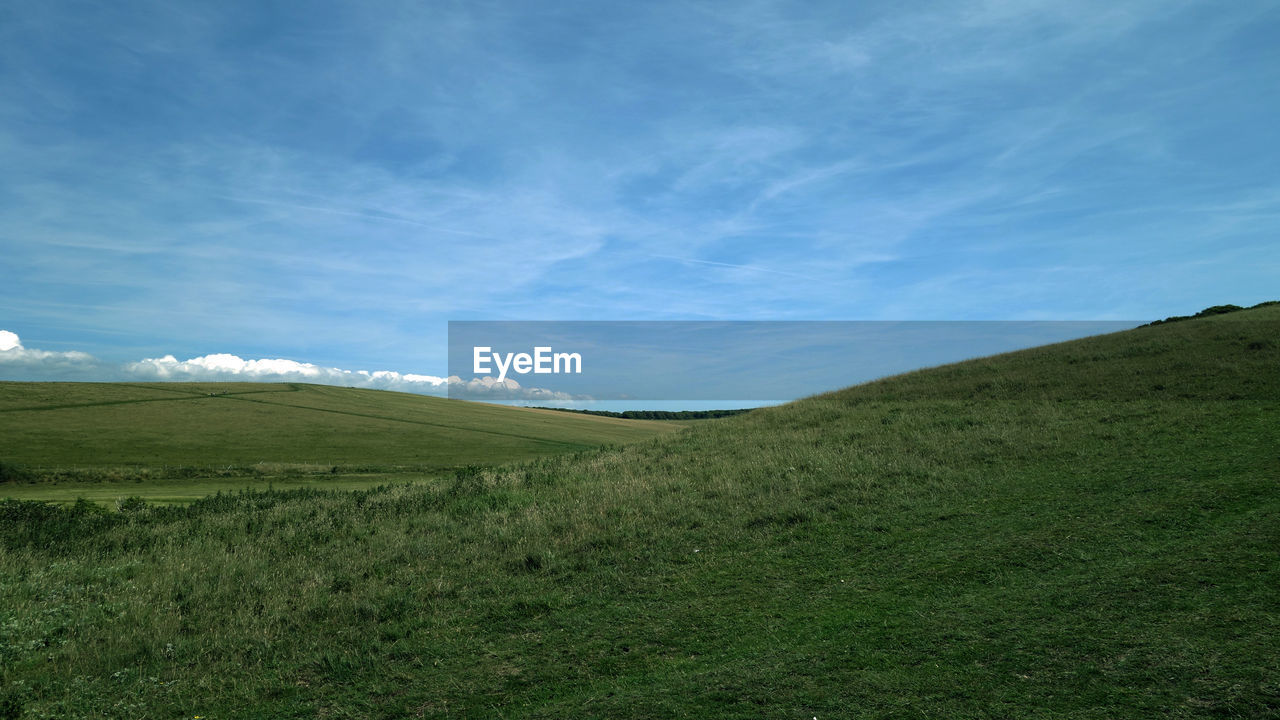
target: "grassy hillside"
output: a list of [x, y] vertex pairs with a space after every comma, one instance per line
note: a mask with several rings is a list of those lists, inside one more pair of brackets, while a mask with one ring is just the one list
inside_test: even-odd
[[1280, 717], [1280, 453], [1280, 310], [1268, 308], [1147, 328], [911, 374], [711, 423], [654, 440], [453, 477], [437, 484], [348, 493], [305, 491], [214, 498], [171, 509], [128, 504], [119, 513], [11, 502], [0, 507], [0, 678], [8, 707], [26, 717], [611, 717], [947, 717]]
[[0, 458], [12, 476], [56, 482], [0, 483], [0, 497], [73, 500], [78, 496], [109, 499], [131, 494], [166, 500], [191, 500], [218, 490], [244, 486], [248, 479], [259, 485], [363, 486], [470, 465], [490, 465], [653, 437], [671, 431], [676, 425], [590, 417], [456, 401], [400, 393], [299, 384], [221, 383], [0, 383]]

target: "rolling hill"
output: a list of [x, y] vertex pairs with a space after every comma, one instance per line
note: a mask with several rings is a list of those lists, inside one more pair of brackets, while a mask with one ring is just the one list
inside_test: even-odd
[[351, 492], [305, 490], [220, 496], [173, 508], [125, 502], [119, 512], [11, 501], [0, 503], [0, 706], [27, 717], [753, 717], [1115, 718], [1280, 716], [1280, 626], [1280, 309], [1271, 307], [1150, 327], [921, 371], [693, 427], [646, 441], [458, 474], [433, 483]]
[[679, 428], [678, 424], [614, 419], [449, 400], [402, 393], [302, 384], [225, 383], [0, 383], [0, 458], [10, 475], [37, 482], [0, 484], [0, 497], [71, 500], [78, 496], [111, 500], [124, 494], [176, 502], [246, 485], [246, 477], [256, 485], [350, 487], [447, 472], [470, 465], [491, 465], [654, 437]]

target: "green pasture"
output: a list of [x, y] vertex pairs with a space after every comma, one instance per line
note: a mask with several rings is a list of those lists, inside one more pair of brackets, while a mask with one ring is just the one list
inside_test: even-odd
[[[413, 484], [391, 482], [366, 490], [300, 489], [218, 494], [185, 505], [0, 502], [0, 717], [48, 718], [1280, 718], [1280, 309], [1271, 307], [1151, 327], [927, 370], [669, 432], [653, 427], [647, 439], [480, 466], [467, 460]], [[219, 456], [217, 442], [190, 439], [191, 425], [175, 425], [172, 450], [156, 419], [152, 439], [132, 441], [102, 466], [114, 468], [153, 457], [250, 467], [259, 461], [431, 465], [397, 443], [335, 446], [304, 434], [291, 454], [287, 432]], [[307, 405], [343, 408], [342, 422], [381, 422], [380, 395], [283, 388], [241, 397], [163, 400], [153, 387], [138, 408], [207, 409], [227, 438], [249, 443], [255, 436], [219, 412], [295, 413]], [[59, 421], [125, 438], [124, 431], [51, 409], [26, 413], [45, 424], [24, 464], [88, 468], [92, 452], [55, 450]], [[453, 428], [485, 426], [449, 413], [496, 411], [453, 404], [424, 405], [404, 413]], [[102, 388], [103, 402], [134, 397]], [[536, 416], [510, 415], [514, 427]]]

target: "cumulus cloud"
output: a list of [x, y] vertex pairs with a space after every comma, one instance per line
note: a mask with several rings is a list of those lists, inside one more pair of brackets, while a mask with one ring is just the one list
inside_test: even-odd
[[560, 402], [583, 398], [542, 388], [522, 386], [513, 379], [479, 378], [465, 381], [456, 376], [445, 377], [385, 370], [349, 370], [284, 359], [245, 359], [233, 354], [218, 353], [182, 360], [170, 355], [117, 365], [106, 363], [87, 353], [77, 351], [59, 352], [25, 348], [17, 333], [0, 329], [0, 379], [21, 380], [63, 380], [206, 381], [298, 382], [406, 392], [474, 400]]
[[22, 345], [20, 337], [12, 331], [0, 330], [0, 372], [12, 379], [81, 379], [102, 370], [104, 366], [98, 359], [87, 353], [76, 351], [49, 351], [27, 348]]
[[285, 381], [392, 390], [429, 394], [443, 395], [446, 388], [446, 380], [441, 377], [411, 373], [405, 374], [393, 371], [355, 371], [329, 367], [283, 359], [244, 359], [233, 354], [219, 353], [179, 361], [172, 355], [156, 358], [148, 358], [124, 365], [125, 372], [133, 378], [162, 381]]
[[446, 379], [449, 398], [484, 401], [509, 400], [564, 403], [576, 400], [591, 400], [586, 396], [576, 396], [568, 393], [537, 387], [525, 387], [512, 378], [499, 379], [489, 376], [465, 380], [454, 374]]
[[301, 382], [444, 395], [447, 388], [446, 378], [429, 375], [388, 371], [347, 370], [284, 359], [244, 359], [233, 354], [219, 353], [183, 360], [168, 355], [118, 365], [104, 362], [90, 354], [78, 351], [60, 352], [26, 348], [17, 333], [0, 329], [0, 379], [23, 380], [64, 380], [207, 381]]

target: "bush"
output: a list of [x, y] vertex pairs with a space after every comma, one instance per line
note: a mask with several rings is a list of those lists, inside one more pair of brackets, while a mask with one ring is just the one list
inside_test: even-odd
[[10, 462], [0, 461], [0, 482], [15, 482], [28, 479], [29, 475], [21, 466]]
[[0, 692], [0, 720], [18, 720], [22, 716], [25, 703], [25, 694], [14, 689], [10, 689]]
[[136, 515], [143, 512], [149, 508], [148, 503], [142, 498], [135, 496], [130, 497], [117, 500], [116, 505], [117, 512], [127, 515]]
[[[1160, 320], [1149, 323], [1146, 327], [1159, 325], [1167, 323], [1202, 318], [1217, 315], [1232, 313], [1246, 309], [1246, 308], [1232, 304], [1225, 304], [1208, 307], [1193, 315], [1187, 316], [1173, 316]], [[1266, 301], [1257, 304], [1247, 309], [1255, 309], [1280, 304], [1280, 301]]]
[[102, 531], [118, 525], [123, 517], [81, 498], [71, 506], [64, 508], [49, 503], [8, 499], [0, 501], [0, 546], [10, 550], [26, 547], [35, 547], [50, 550], [65, 550], [76, 546]]

